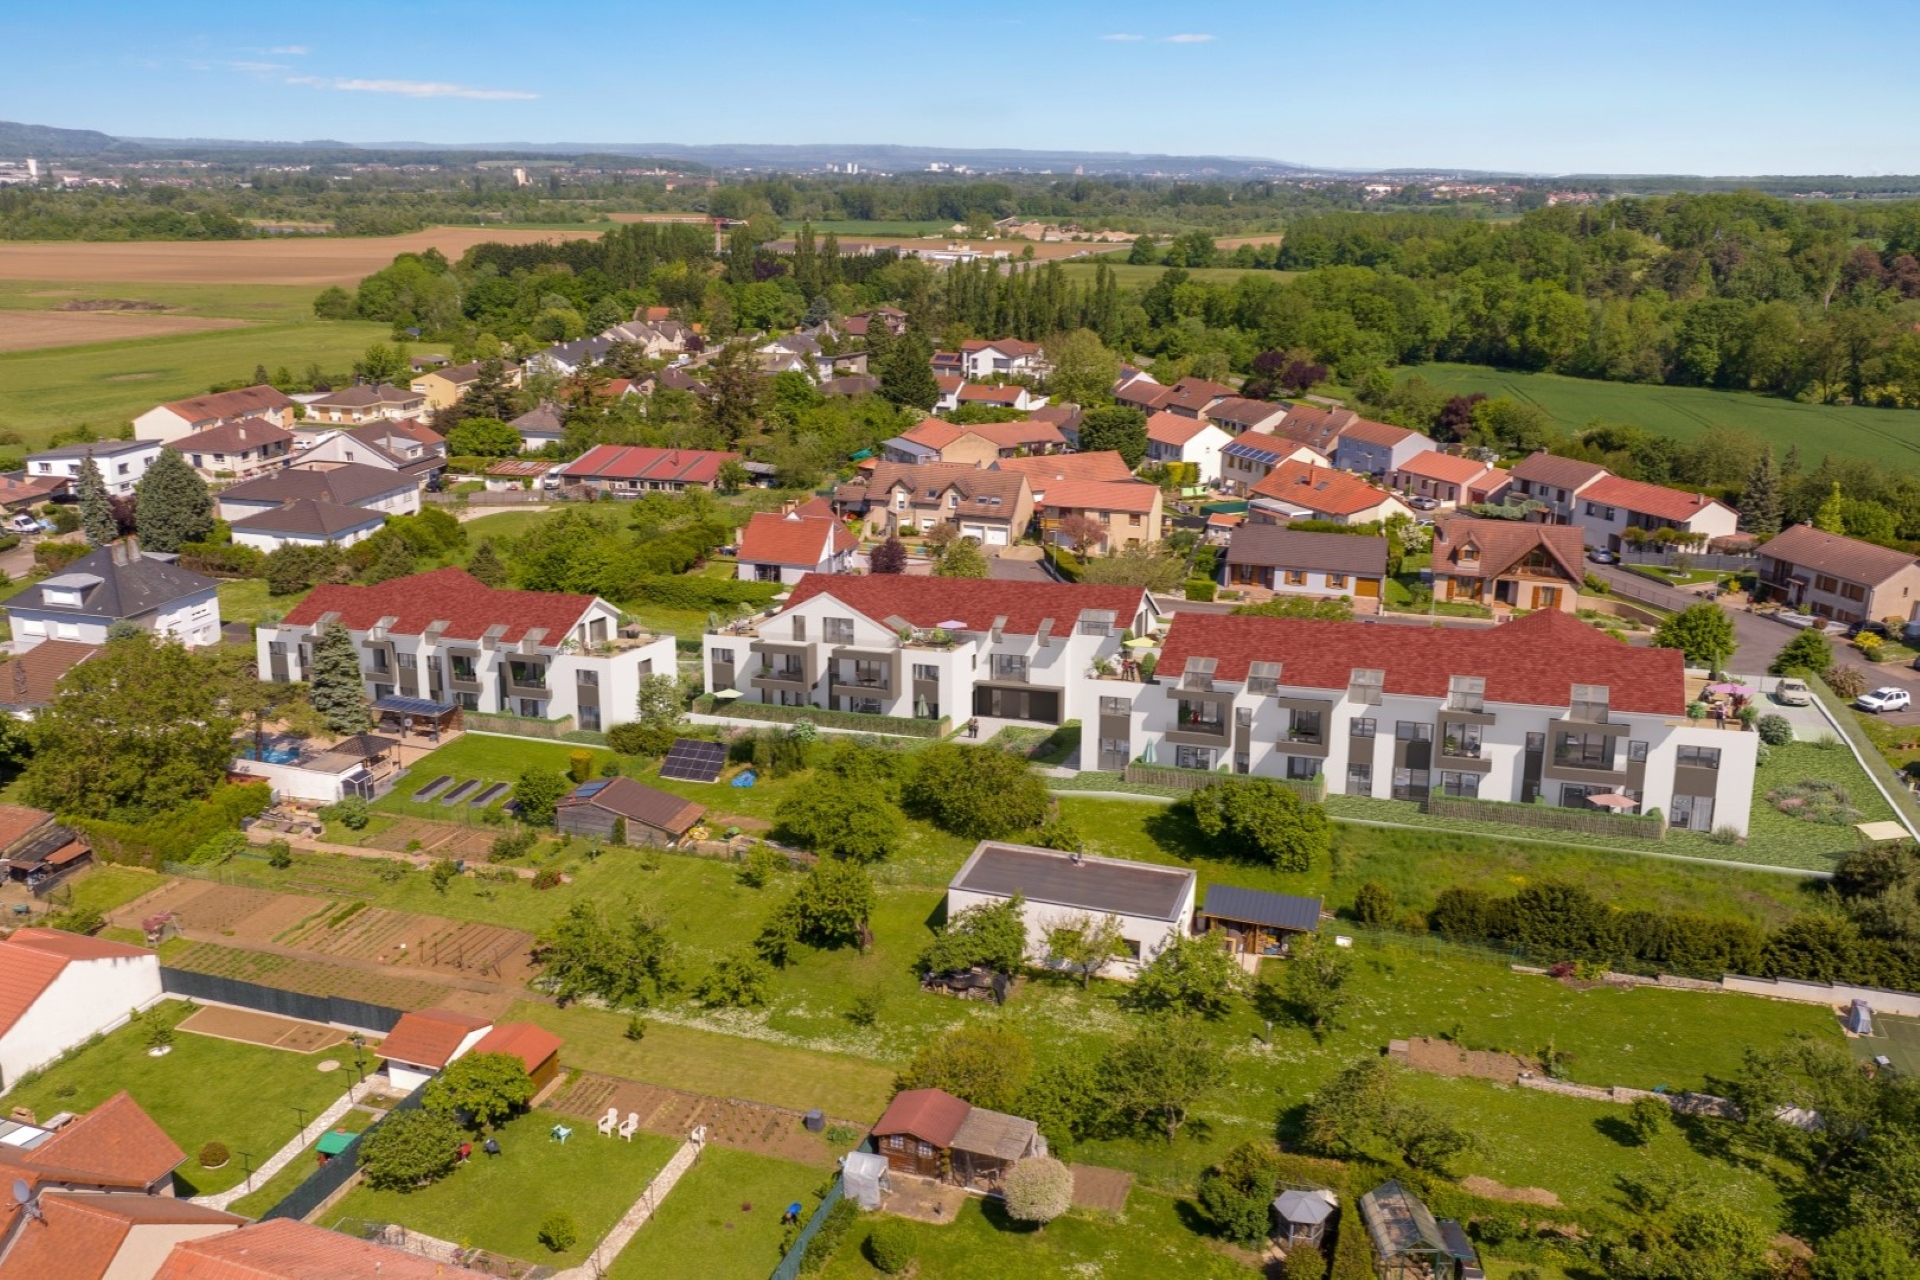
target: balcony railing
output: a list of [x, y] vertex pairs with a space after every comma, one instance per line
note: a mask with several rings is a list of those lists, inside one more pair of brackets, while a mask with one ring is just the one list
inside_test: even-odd
[[1321, 746], [1326, 744], [1324, 734], [1318, 731], [1300, 730], [1290, 730], [1278, 741], [1283, 744], [1288, 743]]
[[1482, 743], [1451, 738], [1444, 738], [1441, 745], [1441, 754], [1448, 757], [1472, 759], [1480, 759], [1482, 754]]

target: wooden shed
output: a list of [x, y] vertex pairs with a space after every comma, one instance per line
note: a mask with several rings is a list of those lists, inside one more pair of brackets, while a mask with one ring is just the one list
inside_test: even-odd
[[1282, 956], [1287, 954], [1290, 937], [1317, 931], [1322, 900], [1216, 884], [1208, 887], [1204, 906], [1196, 915], [1196, 925], [1201, 931], [1220, 934], [1235, 954], [1258, 956]]
[[473, 1053], [501, 1053], [520, 1058], [535, 1086], [536, 1094], [553, 1082], [559, 1071], [558, 1053], [564, 1042], [559, 1036], [530, 1023], [501, 1023], [489, 1030], [472, 1049]]
[[677, 843], [705, 816], [706, 808], [696, 802], [642, 784], [627, 777], [615, 777], [585, 781], [560, 800], [556, 807], [556, 824], [559, 831], [610, 843], [669, 845]]
[[877, 1146], [893, 1172], [931, 1178], [979, 1191], [997, 1191], [1007, 1168], [1021, 1159], [1048, 1154], [1046, 1143], [1031, 1120], [972, 1106], [940, 1089], [907, 1090], [897, 1095], [873, 1130]]

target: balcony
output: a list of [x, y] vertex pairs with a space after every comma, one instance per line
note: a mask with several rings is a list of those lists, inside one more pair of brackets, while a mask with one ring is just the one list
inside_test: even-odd
[[829, 677], [830, 692], [847, 694], [853, 696], [881, 696], [892, 697], [892, 688], [890, 682], [881, 678], [862, 677], [846, 678], [836, 675]]
[[1440, 754], [1449, 758], [1477, 760], [1481, 758], [1483, 747], [1481, 742], [1448, 736], [1442, 738]]

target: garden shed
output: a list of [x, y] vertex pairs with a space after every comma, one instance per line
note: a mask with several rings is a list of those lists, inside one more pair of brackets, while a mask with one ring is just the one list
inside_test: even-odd
[[545, 1029], [530, 1023], [502, 1023], [494, 1026], [473, 1046], [472, 1052], [506, 1054], [519, 1059], [527, 1071], [537, 1091], [543, 1090], [554, 1081], [559, 1072], [558, 1054], [564, 1042], [560, 1037]]
[[1436, 1220], [1421, 1200], [1396, 1180], [1391, 1180], [1360, 1197], [1360, 1211], [1374, 1249], [1379, 1280], [1484, 1280], [1475, 1252], [1458, 1223]]
[[983, 1193], [997, 1191], [1006, 1169], [1019, 1160], [1047, 1154], [1047, 1144], [1032, 1120], [975, 1107], [940, 1089], [919, 1089], [898, 1093], [872, 1132], [890, 1171], [935, 1179]]
[[1290, 1248], [1296, 1245], [1321, 1245], [1327, 1225], [1336, 1211], [1337, 1203], [1333, 1193], [1323, 1188], [1288, 1188], [1280, 1193], [1272, 1203], [1277, 1223], [1274, 1235]]
[[611, 844], [673, 846], [704, 818], [707, 809], [696, 802], [642, 784], [627, 777], [615, 777], [585, 781], [560, 800], [556, 807], [556, 824], [559, 831]]
[[1196, 927], [1204, 932], [1221, 934], [1233, 953], [1252, 956], [1285, 956], [1292, 937], [1317, 931], [1322, 900], [1216, 884], [1209, 886], [1204, 904], [1196, 918]]

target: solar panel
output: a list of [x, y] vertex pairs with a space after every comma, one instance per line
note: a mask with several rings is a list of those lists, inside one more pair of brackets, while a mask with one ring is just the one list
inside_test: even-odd
[[574, 791], [575, 798], [584, 799], [595, 794], [609, 785], [610, 779], [602, 779], [581, 784]]
[[704, 783], [712, 783], [717, 781], [725, 762], [727, 750], [723, 744], [701, 740], [681, 738], [676, 740], [660, 767], [659, 776], [663, 778]]

